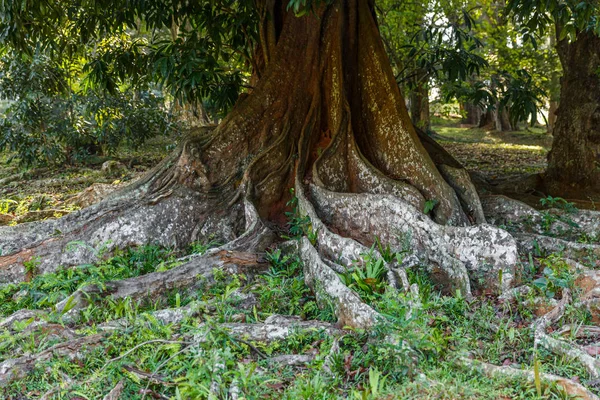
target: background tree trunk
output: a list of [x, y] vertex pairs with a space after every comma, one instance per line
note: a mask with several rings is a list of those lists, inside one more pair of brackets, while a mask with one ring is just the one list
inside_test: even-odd
[[585, 198], [598, 194], [600, 186], [600, 78], [597, 73], [600, 68], [600, 38], [591, 32], [580, 32], [571, 44], [565, 40], [558, 42], [557, 47], [564, 73], [561, 80], [560, 103], [557, 114], [557, 118], [553, 133], [554, 137], [553, 147], [549, 155], [549, 163], [545, 178], [546, 187], [550, 194], [564, 197]]
[[497, 102], [496, 107], [495, 117], [496, 129], [499, 132], [504, 132], [516, 130], [511, 121], [510, 114], [509, 110], [505, 107], [501, 106], [501, 104]]
[[547, 121], [547, 132], [551, 134], [553, 133], [555, 124], [556, 122], [557, 116], [556, 114], [559, 106], [559, 102], [557, 101], [551, 100], [549, 103], [549, 107]]
[[417, 75], [416, 86], [410, 93], [410, 113], [414, 125], [426, 132], [431, 131], [429, 96], [429, 89], [426, 81], [426, 77], [422, 73]]
[[460, 107], [461, 111], [464, 115], [461, 121], [464, 124], [469, 125], [478, 126], [482, 113], [481, 109], [477, 106], [473, 104], [469, 103], [460, 103]]
[[483, 112], [482, 113], [480, 117], [478, 127], [480, 128], [491, 129], [495, 129], [496, 127], [496, 110], [488, 108]]

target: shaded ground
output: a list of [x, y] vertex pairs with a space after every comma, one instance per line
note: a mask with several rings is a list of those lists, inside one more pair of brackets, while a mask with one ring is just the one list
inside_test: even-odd
[[488, 131], [478, 128], [462, 127], [459, 121], [437, 118], [433, 122], [433, 130], [439, 134], [434, 138], [441, 144], [469, 170], [480, 172], [490, 179], [495, 179], [517, 174], [526, 174], [543, 172], [547, 162], [546, 158], [552, 142], [551, 136], [545, 133], [545, 129], [536, 128], [515, 132], [500, 132]]
[[[162, 137], [158, 137], [148, 141], [143, 148], [136, 150], [123, 148], [115, 155], [108, 157], [93, 157], [84, 165], [61, 166], [60, 168], [35, 168], [24, 170], [18, 166], [17, 162], [8, 163], [9, 155], [0, 153], [0, 214], [8, 215], [15, 218], [21, 218], [20, 223], [59, 215], [79, 209], [78, 202], [69, 202], [71, 198], [94, 184], [104, 184], [118, 186], [128, 183], [136, 179], [163, 159], [173, 145], [175, 139]], [[102, 167], [106, 161], [114, 161], [113, 167], [103, 170]], [[5, 217], [4, 224], [10, 223]], [[0, 225], [3, 224], [3, 219], [0, 217]]]
[[[560, 375], [584, 383], [597, 394], [600, 385], [581, 363], [535, 348], [531, 325], [570, 289], [574, 304], [582, 298], [574, 282], [578, 272], [558, 255], [535, 252], [524, 257], [519, 282], [531, 289], [501, 301], [494, 292], [469, 301], [460, 294], [442, 297], [419, 266], [408, 270], [408, 281], [419, 290], [404, 292], [391, 287], [378, 259], [365, 253], [363, 262], [339, 277], [386, 319], [368, 332], [336, 326], [332, 308], [318, 306], [314, 293], [305, 285], [303, 268], [298, 257], [275, 250], [266, 255], [264, 270], [246, 274], [218, 273], [186, 290], [172, 290], [149, 299], [98, 298], [75, 314], [56, 307], [79, 289], [171, 270], [204, 252], [216, 243], [195, 243], [187, 249], [175, 250], [153, 246], [120, 250], [105, 261], [35, 276], [28, 282], [0, 287], [0, 397], [4, 399], [189, 399], [201, 398], [292, 399], [572, 399], [559, 386], [543, 382], [537, 387], [534, 382], [502, 376], [491, 378], [461, 363], [462, 359], [482, 360], [496, 365]], [[22, 215], [35, 210], [73, 210], [66, 200], [94, 183], [115, 184], [131, 181], [158, 162], [167, 152], [172, 140], [162, 139], [149, 142], [141, 152], [124, 151], [116, 156], [127, 168], [103, 173], [101, 159], [92, 165], [64, 168], [60, 171], [36, 170], [0, 186], [0, 204], [6, 204], [9, 215]], [[540, 172], [544, 167], [547, 137], [530, 132], [497, 134], [446, 125], [435, 126], [444, 144], [462, 163], [491, 177], [508, 175], [518, 172]], [[589, 354], [600, 354], [600, 331], [596, 331], [594, 316], [582, 308], [569, 305], [560, 320], [549, 327], [556, 337], [579, 342]], [[285, 335], [275, 338], [242, 332], [240, 327], [263, 329], [285, 329]], [[0, 166], [0, 180], [19, 173], [15, 166]], [[23, 376], [15, 377], [3, 372], [24, 362]], [[301, 231], [298, 216], [291, 216], [289, 233]], [[301, 329], [300, 324], [312, 320], [316, 327]], [[404, 252], [386, 254], [392, 259], [405, 257]], [[556, 220], [545, 214], [549, 227]], [[585, 265], [594, 267], [595, 255]]]

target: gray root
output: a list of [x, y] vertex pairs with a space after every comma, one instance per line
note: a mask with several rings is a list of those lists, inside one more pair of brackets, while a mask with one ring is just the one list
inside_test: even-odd
[[576, 360], [581, 363], [592, 378], [597, 379], [600, 377], [600, 361], [594, 357], [590, 356], [581, 346], [561, 340], [555, 339], [544, 333], [541, 333], [536, 336], [536, 343], [539, 345], [556, 354], [564, 356], [570, 359]]
[[[331, 324], [319, 321], [304, 321], [296, 317], [277, 315], [272, 315], [266, 319], [263, 323], [248, 324], [242, 323], [228, 323], [220, 324], [219, 327], [225, 329], [231, 336], [243, 339], [249, 342], [261, 342], [268, 343], [279, 340], [283, 340], [295, 333], [305, 331], [323, 331], [332, 336], [341, 336], [345, 333]], [[192, 341], [201, 343], [206, 340], [204, 334], [197, 334]], [[209, 326], [203, 325], [209, 328]]]
[[[374, 248], [369, 248], [351, 238], [346, 238], [331, 232], [318, 216], [312, 204], [305, 195], [303, 186], [297, 179], [296, 184], [296, 195], [298, 199], [298, 204], [301, 212], [310, 218], [312, 227], [317, 236], [316, 247], [324, 262], [335, 271], [339, 273], [343, 273], [357, 265], [362, 264], [362, 257], [366, 254], [370, 253], [375, 257], [382, 258], [378, 250]], [[385, 262], [385, 267], [388, 272], [387, 276], [389, 285], [393, 288], [398, 288], [401, 283], [405, 291], [409, 290], [408, 278], [404, 267], [394, 262], [392, 263]], [[340, 264], [343, 268], [339, 268]]]
[[332, 305], [340, 325], [356, 328], [368, 328], [373, 326], [377, 321], [379, 314], [369, 306], [362, 301], [359, 296], [345, 285], [334, 271], [322, 261], [317, 251], [306, 237], [302, 237], [300, 245], [300, 254], [304, 267], [305, 280], [308, 286], [310, 286], [314, 292], [320, 305], [325, 306]]
[[410, 205], [392, 196], [364, 194], [347, 194], [332, 192], [310, 184], [312, 202], [319, 217], [329, 226], [333, 227], [343, 235], [355, 238], [363, 243], [373, 243], [376, 237], [397, 251], [402, 251], [408, 246], [423, 265], [428, 266], [435, 281], [449, 292], [459, 289], [469, 297], [471, 293], [471, 285], [503, 292], [511, 287], [517, 258], [517, 248], [515, 240], [506, 231], [487, 225], [464, 227], [441, 226]]
[[100, 334], [96, 334], [72, 340], [55, 345], [48, 349], [36, 354], [29, 354], [16, 358], [6, 360], [0, 364], [0, 387], [4, 387], [12, 381], [24, 378], [34, 369], [37, 363], [46, 361], [56, 356], [63, 357], [73, 360], [81, 358], [82, 354], [85, 350], [99, 346], [103, 342], [104, 335]]
[[[488, 363], [462, 358], [460, 361], [462, 365], [466, 366], [479, 372], [491, 378], [502, 377], [520, 380], [525, 380], [531, 383], [535, 383], [535, 376], [534, 371], [516, 369], [506, 366], [496, 366]], [[572, 380], [551, 374], [544, 373], [540, 373], [541, 379], [548, 382], [553, 382], [563, 388], [567, 394], [586, 400], [600, 400], [599, 398], [582, 385]]]
[[538, 250], [546, 254], [560, 253], [565, 257], [574, 261], [583, 261], [600, 257], [600, 245], [578, 243], [557, 238], [536, 234], [519, 233], [514, 235], [518, 240], [519, 250], [524, 253], [534, 253]]
[[287, 355], [282, 355], [270, 358], [267, 360], [269, 364], [273, 364], [279, 366], [279, 367], [292, 366], [292, 367], [305, 366], [310, 363], [314, 360], [315, 356], [311, 354], [289, 354]]
[[[194, 241], [207, 239], [211, 235], [217, 234], [213, 239], [227, 244], [223, 249], [232, 250], [251, 249], [255, 251], [264, 250], [273, 238], [272, 232], [263, 224], [247, 195], [249, 184], [243, 184], [237, 189], [241, 196], [235, 197], [231, 204], [221, 204], [222, 199], [193, 190], [184, 185], [175, 185], [177, 178], [169, 176], [169, 168], [176, 157], [172, 156], [138, 182], [115, 193], [99, 203], [60, 219], [20, 225], [13, 227], [0, 227], [0, 283], [23, 281], [26, 277], [24, 262], [34, 262], [36, 274], [53, 272], [59, 269], [94, 262], [109, 255], [117, 248], [145, 245], [151, 243], [167, 247], [184, 247]], [[153, 186], [170, 177], [167, 187], [156, 191]], [[214, 212], [224, 209], [228, 212]]]
[[249, 253], [214, 249], [206, 254], [193, 259], [185, 264], [166, 271], [156, 272], [132, 278], [104, 283], [104, 288], [97, 285], [91, 285], [80, 289], [67, 298], [56, 305], [57, 311], [66, 313], [79, 310], [88, 306], [90, 299], [94, 300], [94, 296], [108, 297], [114, 300], [128, 297], [132, 299], [150, 298], [174, 289], [180, 289], [189, 288], [203, 278], [208, 282], [212, 281], [214, 269], [216, 269], [230, 275], [246, 273], [254, 273], [265, 271], [268, 267], [268, 263], [253, 253]]
[[[568, 212], [564, 210], [554, 209], [549, 209], [541, 212], [530, 206], [520, 201], [505, 196], [497, 195], [481, 197], [484, 212], [487, 219], [494, 225], [510, 225], [521, 231], [535, 234], [572, 235], [586, 234], [594, 237], [600, 235], [600, 212], [588, 210], [577, 210], [574, 212]], [[547, 222], [549, 226], [544, 226], [549, 216], [555, 220]]]
[[103, 400], [119, 400], [121, 397], [124, 387], [124, 383], [123, 381], [119, 381], [115, 387], [105, 396], [104, 396]]
[[592, 378], [596, 379], [600, 377], [600, 361], [588, 354], [584, 349], [577, 345], [553, 338], [544, 332], [548, 326], [555, 322], [563, 316], [567, 305], [571, 301], [571, 296], [568, 289], [564, 289], [563, 296], [561, 300], [554, 309], [538, 319], [532, 324], [532, 328], [535, 338], [535, 346], [541, 346], [554, 353], [563, 356], [576, 360], [581, 363], [588, 372]]

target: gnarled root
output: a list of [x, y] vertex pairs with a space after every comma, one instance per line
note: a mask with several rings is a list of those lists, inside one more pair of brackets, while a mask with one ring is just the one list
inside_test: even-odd
[[361, 243], [372, 244], [376, 236], [384, 243], [389, 244], [397, 251], [403, 251], [407, 244], [423, 265], [429, 266], [435, 281], [450, 292], [459, 289], [470, 296], [472, 284], [501, 291], [508, 289], [512, 283], [517, 256], [517, 246], [511, 235], [504, 231], [488, 225], [481, 225], [470, 227], [456, 227], [439, 225], [409, 205], [391, 196], [364, 194], [346, 194], [332, 192], [310, 184], [311, 199], [318, 215], [325, 224], [345, 236], [355, 238]]
[[70, 296], [56, 305], [56, 310], [69, 312], [79, 310], [88, 306], [89, 300], [95, 297], [109, 297], [113, 300], [127, 298], [136, 299], [147, 298], [160, 295], [174, 289], [184, 289], [190, 287], [201, 279], [211, 280], [215, 269], [228, 274], [255, 273], [266, 270], [268, 266], [265, 260], [253, 253], [236, 252], [216, 249], [207, 254], [196, 258], [185, 264], [166, 271], [151, 273], [137, 277], [105, 283], [103, 288], [97, 285], [88, 286], [78, 290]]
[[205, 184], [205, 172], [196, 155], [199, 137], [191, 137], [182, 144], [179, 151], [166, 160], [143, 179], [116, 193], [100, 203], [60, 219], [9, 227], [0, 227], [0, 283], [24, 281], [27, 277], [24, 264], [29, 263], [30, 269], [39, 274], [52, 272], [59, 268], [91, 263], [109, 254], [115, 249], [152, 243], [167, 247], [184, 247], [193, 241], [210, 239], [225, 242], [235, 240], [248, 229], [246, 222], [248, 213], [255, 213], [247, 199], [245, 186], [238, 187], [237, 194], [225, 192], [219, 196], [203, 190]]
[[532, 328], [535, 339], [535, 346], [541, 346], [554, 353], [576, 360], [582, 364], [588, 372], [592, 378], [596, 379], [600, 377], [600, 362], [590, 355], [578, 345], [569, 343], [552, 337], [546, 334], [546, 328], [563, 316], [567, 305], [571, 300], [570, 290], [564, 289], [562, 298], [555, 308], [532, 323]]
[[55, 345], [48, 349], [36, 354], [30, 354], [24, 355], [18, 358], [6, 360], [0, 364], [0, 387], [5, 386], [12, 381], [24, 378], [35, 367], [37, 363], [48, 360], [55, 356], [64, 357], [71, 359], [76, 359], [80, 357], [83, 351], [97, 347], [103, 342], [104, 334], [96, 334], [75, 339]]
[[[299, 332], [316, 331], [322, 330], [333, 336], [342, 336], [344, 332], [330, 324], [319, 321], [303, 321], [297, 318], [275, 315], [270, 317], [261, 324], [228, 323], [218, 325], [218, 329], [222, 329], [233, 338], [237, 338], [246, 342], [259, 342], [268, 343], [279, 340], [283, 340], [292, 334]], [[67, 340], [39, 353], [27, 354], [17, 358], [8, 359], [0, 364], [0, 387], [5, 386], [11, 382], [26, 377], [29, 372], [33, 370], [38, 363], [49, 360], [53, 357], [65, 357], [69, 359], [82, 359], [86, 353], [102, 344], [105, 338], [106, 333], [101, 333]], [[197, 345], [205, 341], [205, 333], [185, 336], [181, 340], [167, 342], [179, 343], [189, 345]], [[155, 340], [140, 344], [132, 349], [128, 350], [127, 355], [143, 345], [155, 342], [166, 342], [165, 340]], [[114, 359], [110, 360], [109, 363], [122, 358], [126, 355], [124, 354]], [[202, 331], [203, 325], [199, 325], [199, 330]], [[210, 330], [210, 325], [205, 327]], [[178, 316], [185, 313], [177, 313]]]
[[372, 326], [376, 323], [378, 316], [377, 312], [363, 302], [358, 295], [351, 290], [344, 284], [333, 270], [322, 261], [318, 253], [307, 238], [302, 238], [300, 245], [300, 255], [304, 265], [305, 281], [314, 291], [320, 304], [333, 304], [339, 325], [357, 328], [368, 328]]
[[[496, 366], [488, 363], [462, 358], [459, 362], [465, 366], [473, 369], [491, 378], [498, 377], [502, 377], [521, 380], [525, 380], [531, 383], [535, 383], [535, 376], [534, 371], [516, 369], [506, 366]], [[572, 380], [551, 374], [541, 373], [540, 378], [545, 381], [553, 382], [563, 388], [568, 395], [575, 396], [584, 400], [599, 400], [599, 398], [582, 385]]]

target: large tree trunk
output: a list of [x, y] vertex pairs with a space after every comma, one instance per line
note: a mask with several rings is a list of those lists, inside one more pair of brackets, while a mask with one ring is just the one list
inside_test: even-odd
[[560, 103], [557, 113], [557, 120], [553, 130], [554, 140], [552, 149], [549, 155], [549, 163], [545, 179], [547, 189], [550, 194], [564, 197], [587, 198], [591, 195], [597, 195], [600, 188], [600, 77], [598, 73], [600, 66], [600, 38], [591, 32], [580, 32], [572, 43], [565, 40], [559, 42], [557, 48], [563, 69], [563, 76], [561, 80]]
[[[260, 252], [273, 242], [272, 227], [283, 226], [292, 187], [295, 191], [301, 211], [311, 218], [318, 253], [327, 263], [315, 261], [313, 244], [305, 242], [300, 249], [313, 279], [337, 279], [335, 274], [320, 270], [344, 260], [349, 263], [367, 250], [377, 236], [400, 251], [408, 240], [419, 262], [429, 267], [444, 287], [459, 288], [470, 294], [469, 276], [480, 269], [473, 284], [505, 288], [511, 283], [516, 259], [516, 244], [508, 233], [490, 226], [468, 227], [472, 222], [485, 223], [480, 202], [465, 170], [424, 134], [425, 148], [413, 126], [380, 39], [371, 1], [365, 0], [337, 1], [300, 18], [286, 11], [286, 1], [267, 2], [261, 10], [261, 69], [257, 85], [216, 128], [204, 128], [185, 140], [175, 153], [139, 182], [99, 204], [57, 221], [0, 229], [0, 281], [17, 281], [58, 268], [89, 262], [119, 246], [138, 245], [151, 242], [182, 247], [193, 241], [210, 239], [228, 243], [212, 256], [226, 264], [227, 251]], [[342, 322], [357, 325], [372, 321], [370, 311], [357, 304], [355, 317], [339, 316]], [[354, 305], [355, 297], [335, 284], [328, 293]], [[33, 272], [30, 263], [34, 258], [40, 261]], [[423, 214], [426, 203], [433, 211]]]

